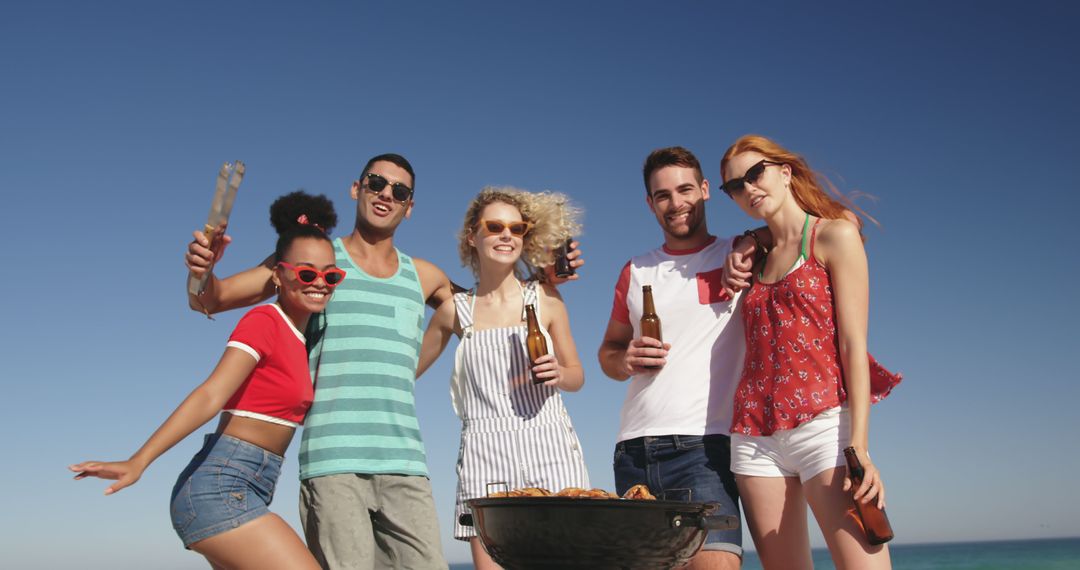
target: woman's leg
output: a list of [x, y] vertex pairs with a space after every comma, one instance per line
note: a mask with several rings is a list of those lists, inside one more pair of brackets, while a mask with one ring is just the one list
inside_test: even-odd
[[850, 492], [843, 491], [844, 469], [833, 468], [819, 474], [807, 481], [803, 486], [807, 499], [824, 536], [837, 570], [854, 569], [885, 569], [892, 568], [888, 549], [886, 545], [873, 546], [868, 543], [853, 504]]
[[194, 543], [191, 548], [208, 559], [213, 567], [234, 570], [293, 569], [320, 570], [319, 566], [295, 531], [282, 518], [271, 513], [259, 517], [236, 528]]
[[809, 570], [813, 569], [806, 520], [806, 502], [798, 477], [762, 477], [738, 475], [736, 477], [747, 523], [759, 557], [765, 570]]
[[494, 562], [484, 548], [479, 538], [475, 537], [470, 539], [470, 546], [475, 570], [501, 570], [501, 566]]

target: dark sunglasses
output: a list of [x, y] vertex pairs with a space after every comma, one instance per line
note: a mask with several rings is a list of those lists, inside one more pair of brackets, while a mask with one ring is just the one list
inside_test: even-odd
[[279, 262], [278, 265], [293, 271], [297, 279], [304, 284], [313, 284], [320, 276], [329, 287], [334, 287], [340, 283], [346, 276], [346, 272], [339, 268], [332, 268], [322, 271], [309, 267], [297, 267], [285, 262]]
[[519, 237], [526, 235], [533, 225], [532, 222], [524, 221], [514, 221], [510, 222], [501, 220], [482, 220], [476, 225], [490, 234], [501, 234], [504, 230], [508, 228], [512, 236]]
[[366, 174], [367, 182], [367, 189], [374, 194], [380, 194], [387, 185], [391, 186], [392, 197], [396, 202], [405, 203], [409, 201], [413, 194], [413, 189], [402, 183], [395, 183], [391, 184], [387, 179], [380, 175], [373, 173]]
[[747, 184], [756, 184], [764, 172], [767, 166], [774, 165], [781, 166], [784, 164], [764, 159], [749, 168], [743, 176], [738, 178], [733, 178], [722, 184], [721, 189], [730, 197], [734, 197], [734, 195], [740, 193], [745, 190]]

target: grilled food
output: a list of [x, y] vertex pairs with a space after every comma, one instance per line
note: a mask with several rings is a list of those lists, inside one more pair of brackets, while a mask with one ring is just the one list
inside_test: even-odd
[[516, 489], [508, 491], [503, 491], [491, 493], [488, 496], [492, 498], [519, 497], [529, 497], [552, 496], [551, 490], [535, 487], [527, 487], [529, 488]]
[[626, 499], [651, 500], [655, 500], [657, 498], [651, 494], [647, 486], [643, 484], [632, 486], [622, 497]]
[[[567, 487], [554, 494], [546, 489], [534, 487], [489, 493], [488, 498], [538, 497], [548, 496], [589, 499], [619, 499], [619, 495], [597, 488], [587, 490], [576, 487]], [[634, 499], [656, 500], [645, 485], [635, 485], [621, 498]]]
[[529, 487], [520, 490], [520, 496], [534, 497], [539, 496], [551, 496], [552, 492], [546, 489], [535, 487]]

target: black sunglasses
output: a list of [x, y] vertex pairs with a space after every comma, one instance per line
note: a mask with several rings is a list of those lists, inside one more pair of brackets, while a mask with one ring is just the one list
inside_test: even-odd
[[767, 166], [774, 165], [781, 166], [784, 164], [764, 159], [749, 168], [742, 177], [733, 178], [722, 184], [721, 189], [730, 197], [745, 190], [747, 184], [756, 184], [764, 172]]
[[380, 194], [387, 185], [391, 185], [391, 192], [394, 200], [401, 203], [405, 203], [409, 201], [413, 194], [413, 189], [402, 183], [395, 183], [391, 184], [387, 179], [380, 175], [373, 173], [366, 174], [367, 182], [367, 189], [374, 194]]

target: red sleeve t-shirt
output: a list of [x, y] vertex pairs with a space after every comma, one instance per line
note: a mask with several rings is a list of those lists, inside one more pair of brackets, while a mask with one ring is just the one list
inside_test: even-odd
[[252, 309], [242, 317], [231, 335], [227, 346], [243, 351], [256, 360], [256, 367], [225, 405], [224, 410], [237, 415], [295, 427], [301, 424], [313, 400], [314, 390], [309, 370], [304, 336], [293, 324], [276, 304], [267, 304]]

